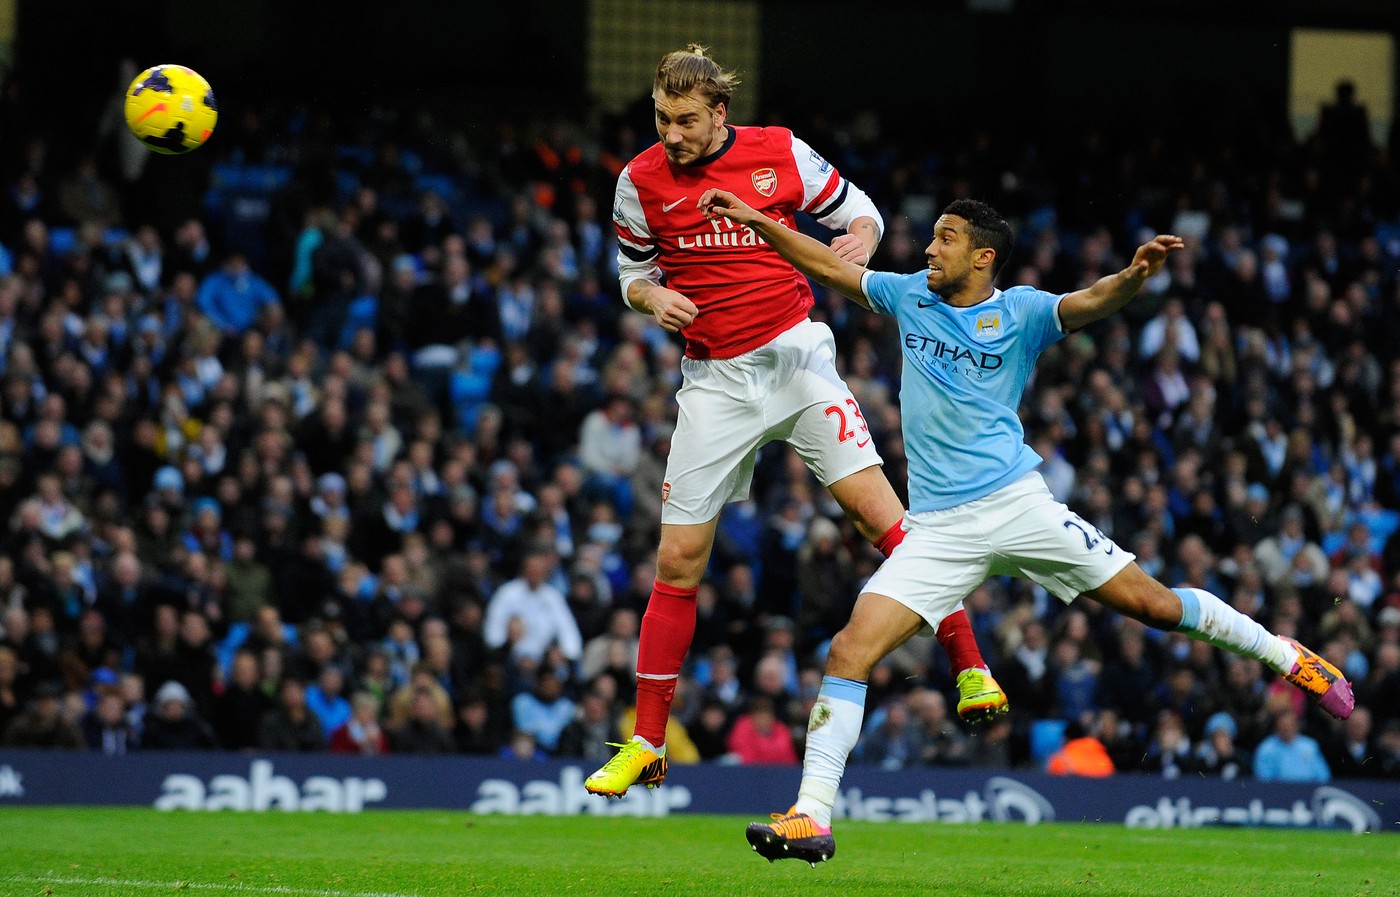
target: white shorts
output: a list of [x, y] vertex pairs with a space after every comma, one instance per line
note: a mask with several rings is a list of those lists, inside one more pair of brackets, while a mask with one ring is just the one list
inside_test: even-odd
[[662, 522], [673, 524], [700, 524], [716, 518], [725, 503], [748, 497], [758, 447], [779, 439], [791, 444], [824, 487], [851, 474], [882, 463], [855, 398], [835, 369], [835, 342], [828, 326], [808, 319], [761, 347], [734, 358], [704, 360], [682, 359], [683, 384], [678, 393], [679, 415], [667, 464], [663, 493]]
[[1040, 474], [1033, 471], [988, 496], [950, 509], [905, 515], [906, 537], [866, 584], [862, 592], [889, 596], [919, 614], [935, 629], [941, 620], [989, 576], [1023, 576], [1036, 582], [1067, 604], [1079, 595], [1104, 584], [1136, 558], [1052, 496]]

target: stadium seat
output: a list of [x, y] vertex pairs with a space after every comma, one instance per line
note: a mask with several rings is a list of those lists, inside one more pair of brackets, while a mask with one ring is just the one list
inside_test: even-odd
[[469, 366], [472, 373], [486, 377], [489, 381], [499, 367], [502, 357], [500, 349], [494, 346], [482, 346], [473, 349], [470, 356]]
[[366, 328], [374, 330], [376, 326], [378, 310], [378, 298], [370, 294], [352, 300], [348, 308], [347, 315], [340, 339], [340, 345], [347, 348], [352, 344], [355, 334], [360, 330]]
[[51, 253], [56, 256], [63, 256], [70, 252], [77, 244], [77, 232], [75, 228], [67, 227], [56, 227], [49, 230], [49, 248]]
[[415, 179], [415, 187], [418, 193], [433, 192], [437, 194], [449, 205], [453, 205], [457, 191], [457, 185], [455, 180], [451, 175], [426, 173], [418, 175]]
[[1030, 746], [1033, 763], [1039, 768], [1043, 768], [1051, 756], [1062, 747], [1067, 721], [1060, 719], [1046, 719], [1032, 721], [1030, 733]]

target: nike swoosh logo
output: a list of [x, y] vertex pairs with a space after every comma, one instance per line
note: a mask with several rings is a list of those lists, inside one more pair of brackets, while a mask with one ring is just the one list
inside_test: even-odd
[[940, 303], [936, 302], [925, 303], [921, 300], [918, 300], [917, 304], [920, 309], [932, 307]]
[[683, 197], [669, 204], [662, 204], [662, 212], [668, 212], [670, 211], [688, 198], [688, 196], [683, 196]]

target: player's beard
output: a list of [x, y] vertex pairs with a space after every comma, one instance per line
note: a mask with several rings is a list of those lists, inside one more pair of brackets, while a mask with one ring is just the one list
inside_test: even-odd
[[946, 300], [959, 294], [966, 287], [967, 281], [966, 273], [960, 277], [950, 275], [946, 269], [940, 268], [941, 279], [936, 286], [930, 277], [925, 277], [929, 291], [937, 294]]
[[684, 145], [677, 147], [664, 147], [668, 161], [674, 164], [683, 165], [694, 161], [699, 157], [697, 152], [694, 148]]

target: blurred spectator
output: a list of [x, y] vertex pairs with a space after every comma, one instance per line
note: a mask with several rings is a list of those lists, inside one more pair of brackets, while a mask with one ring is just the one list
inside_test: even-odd
[[1372, 739], [1372, 714], [1368, 708], [1362, 706], [1355, 709], [1350, 717], [1341, 723], [1339, 729], [1323, 744], [1323, 757], [1332, 774], [1338, 778], [1374, 778], [1380, 775]]
[[454, 753], [456, 748], [452, 735], [442, 722], [440, 710], [431, 691], [423, 688], [415, 688], [412, 693], [408, 717], [403, 723], [389, 731], [389, 743], [393, 753], [426, 754], [441, 754]]
[[1182, 719], [1169, 709], [1159, 714], [1156, 726], [1149, 739], [1145, 755], [1139, 769], [1144, 772], [1160, 775], [1164, 778], [1174, 779], [1195, 771], [1191, 741], [1184, 728]]
[[1252, 755], [1236, 745], [1237, 726], [1234, 720], [1223, 710], [1212, 715], [1206, 722], [1203, 739], [1194, 752], [1194, 770], [1202, 775], [1217, 776], [1227, 781], [1249, 775], [1252, 769]]
[[721, 702], [713, 698], [708, 698], [703, 701], [695, 722], [691, 736], [702, 760], [713, 761], [728, 761], [732, 758], [729, 753], [728, 738], [730, 719], [726, 706]]
[[638, 648], [638, 618], [635, 610], [628, 608], [617, 608], [610, 614], [608, 631], [588, 641], [584, 648], [579, 670], [580, 676], [584, 681], [591, 681], [599, 675], [605, 673], [617, 679], [620, 686], [633, 682]]
[[197, 300], [198, 307], [218, 329], [228, 336], [235, 336], [249, 330], [266, 308], [278, 304], [277, 293], [268, 282], [250, 269], [246, 256], [242, 252], [234, 251], [229, 254], [220, 268], [207, 276], [200, 285]]
[[81, 749], [85, 743], [77, 728], [63, 719], [61, 702], [62, 690], [56, 683], [43, 682], [36, 687], [27, 709], [12, 720], [4, 731], [3, 744], [8, 747], [35, 748]]
[[190, 693], [179, 681], [170, 680], [161, 685], [154, 697], [151, 711], [144, 715], [139, 746], [146, 750], [205, 750], [218, 748], [218, 742], [214, 732], [198, 713]]
[[1134, 724], [1121, 716], [1116, 709], [1106, 708], [1099, 712], [1094, 728], [1091, 733], [1104, 747], [1113, 765], [1115, 772], [1133, 772], [1139, 770], [1145, 758], [1145, 747], [1137, 737]]
[[585, 475], [585, 495], [608, 501], [612, 504], [619, 516], [625, 517], [631, 512], [632, 500], [631, 479], [639, 463], [642, 441], [641, 432], [634, 419], [635, 407], [631, 397], [621, 394], [610, 395], [601, 408], [592, 412], [584, 418], [579, 436], [579, 456]]
[[798, 638], [804, 646], [830, 638], [848, 619], [852, 604], [850, 597], [855, 590], [853, 559], [841, 539], [839, 527], [827, 517], [816, 516], [808, 523], [806, 536], [796, 555], [796, 584], [800, 598], [797, 620]]
[[1013, 766], [1012, 735], [1012, 723], [1003, 715], [980, 727], [970, 740], [969, 751], [969, 762], [972, 766], [997, 769], [1006, 769]]
[[[887, 701], [873, 713], [852, 755], [853, 762], [876, 765], [885, 770], [899, 770], [919, 763], [924, 749], [921, 729], [911, 718], [909, 704], [902, 696]], [[773, 762], [790, 762], [785, 759]]]
[[289, 677], [282, 679], [275, 706], [263, 716], [259, 736], [259, 746], [262, 750], [292, 752], [311, 752], [325, 749], [327, 741], [320, 721], [307, 705], [305, 684], [299, 679]]
[[138, 748], [136, 733], [126, 715], [126, 708], [119, 691], [108, 691], [100, 694], [95, 705], [83, 718], [82, 727], [84, 741], [89, 749], [111, 756], [125, 754]]
[[612, 751], [607, 744], [615, 735], [615, 722], [607, 700], [598, 690], [590, 689], [585, 691], [579, 703], [577, 714], [561, 731], [555, 753], [559, 757], [579, 758], [590, 763], [602, 763], [611, 757]]
[[512, 701], [511, 708], [515, 729], [531, 734], [540, 748], [548, 753], [556, 751], [562, 731], [573, 719], [576, 712], [576, 705], [563, 694], [563, 683], [553, 669], [542, 667], [536, 677], [533, 690], [517, 694]]
[[334, 732], [350, 720], [352, 716], [352, 708], [350, 702], [345, 696], [345, 677], [340, 667], [333, 663], [326, 663], [321, 669], [315, 681], [306, 687], [306, 704], [321, 723], [327, 742]]
[[1381, 730], [1375, 741], [1377, 766], [1379, 774], [1387, 778], [1395, 779], [1400, 778], [1400, 720], [1391, 719]]
[[268, 567], [257, 558], [257, 543], [251, 535], [246, 533], [235, 536], [233, 543], [233, 556], [224, 569], [226, 615], [230, 623], [252, 622], [260, 608], [269, 605], [272, 599], [272, 574]]
[[1303, 512], [1295, 504], [1284, 509], [1281, 519], [1281, 530], [1275, 535], [1267, 537], [1255, 547], [1255, 560], [1268, 585], [1274, 588], [1303, 587], [1324, 581], [1330, 568], [1326, 556], [1318, 545], [1305, 536]]
[[1082, 725], [1073, 721], [1066, 727], [1063, 746], [1047, 760], [1047, 771], [1052, 775], [1093, 777], [1098, 778], [1112, 776], [1114, 767], [1106, 749], [1098, 739], [1086, 733]]
[[1316, 740], [1301, 732], [1299, 715], [1290, 710], [1280, 710], [1274, 716], [1274, 732], [1259, 744], [1254, 757], [1254, 776], [1262, 781], [1303, 782], [1328, 782], [1331, 777], [1331, 771]]
[[[501, 749], [502, 734], [499, 726], [493, 725], [489, 704], [482, 694], [470, 694], [457, 706], [457, 719], [453, 734], [458, 752], [467, 754], [493, 756]], [[615, 736], [611, 729], [604, 740]]]
[[728, 740], [729, 753], [733, 754], [743, 765], [775, 764], [794, 765], [799, 762], [790, 730], [780, 723], [776, 715], [773, 701], [765, 696], [757, 696], [750, 701], [748, 710], [736, 719]]
[[[491, 648], [506, 648], [512, 657], [538, 660], [550, 644], [557, 644], [569, 660], [578, 660], [583, 650], [581, 635], [562, 594], [547, 580], [555, 568], [555, 557], [551, 549], [542, 547], [529, 550], [522, 561], [521, 576], [505, 583], [490, 597], [482, 630], [487, 644]], [[510, 622], [517, 619], [521, 625], [517, 637], [510, 639]]]
[[262, 687], [262, 672], [257, 653], [244, 647], [234, 654], [230, 676], [221, 693], [216, 697], [211, 718], [220, 742], [225, 749], [246, 750], [258, 747], [263, 717], [272, 709], [273, 702]]
[[0, 736], [4, 735], [11, 721], [21, 714], [24, 704], [24, 695], [20, 687], [20, 660], [14, 649], [6, 645], [0, 645]]
[[330, 734], [330, 750], [334, 753], [374, 756], [386, 754], [389, 750], [388, 738], [378, 721], [380, 706], [379, 699], [369, 692], [357, 692], [349, 699], [352, 710], [351, 716]]

